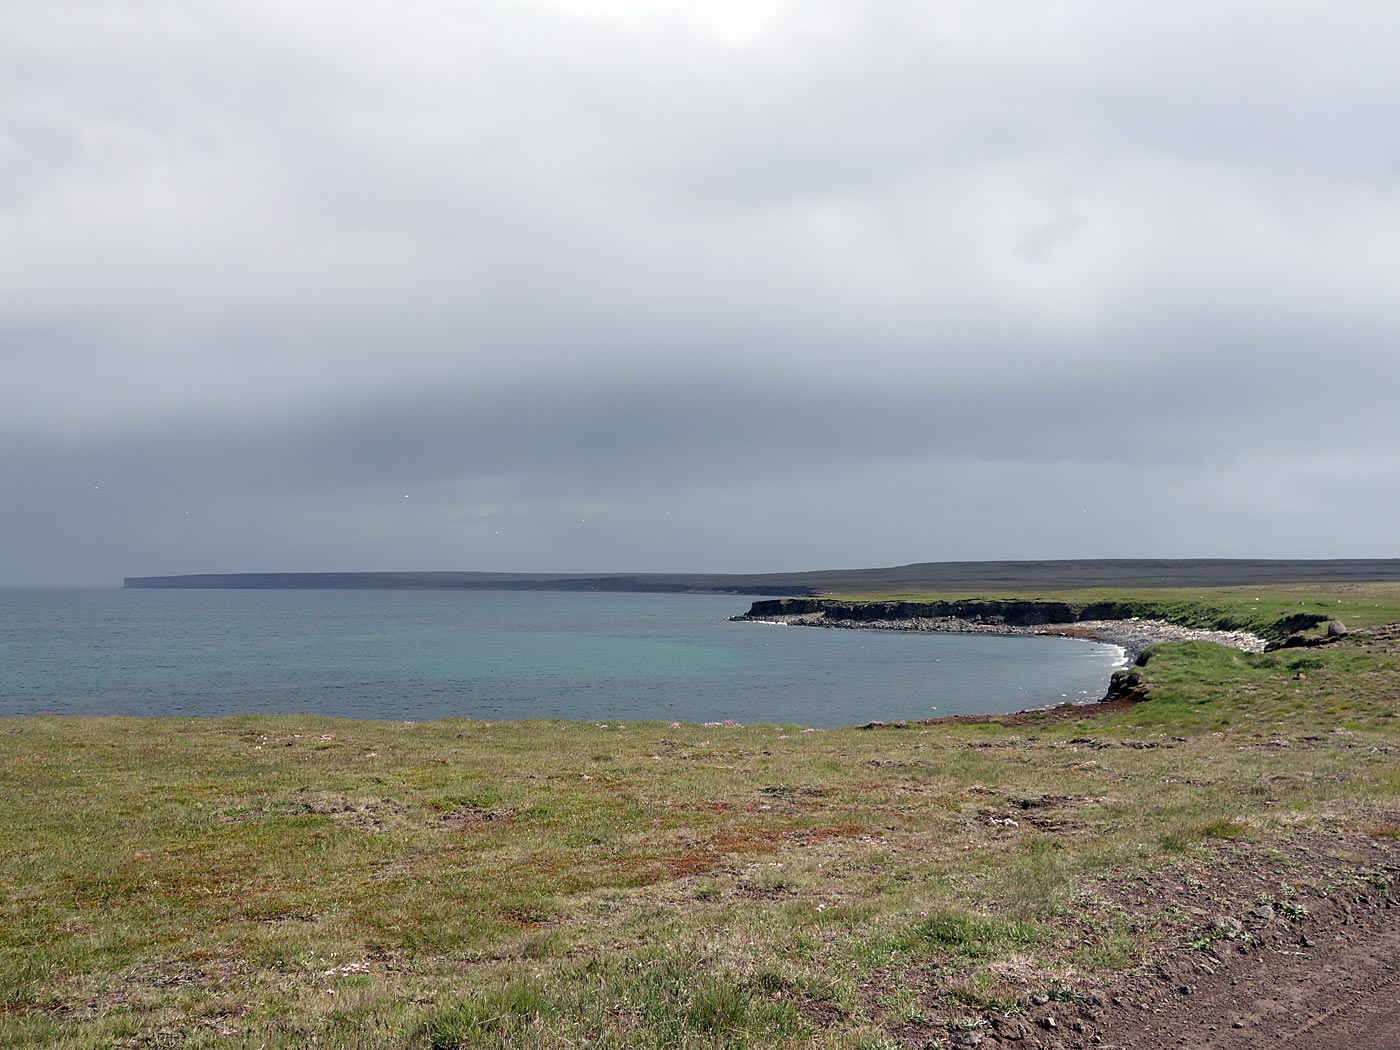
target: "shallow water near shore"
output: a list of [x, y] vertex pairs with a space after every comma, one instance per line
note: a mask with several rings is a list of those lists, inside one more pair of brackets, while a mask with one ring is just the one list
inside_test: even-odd
[[728, 621], [748, 609], [749, 597], [710, 595], [456, 591], [0, 590], [0, 717], [44, 713], [148, 716], [311, 713], [360, 718], [425, 720], [433, 718], [723, 721], [789, 723], [823, 727], [958, 714], [997, 713], [1101, 697], [1122, 652], [1114, 646], [1052, 637], [997, 637], [820, 630]]

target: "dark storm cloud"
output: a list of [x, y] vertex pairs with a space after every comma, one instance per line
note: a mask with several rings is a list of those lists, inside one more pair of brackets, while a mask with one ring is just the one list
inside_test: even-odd
[[58, 3], [0, 12], [0, 477], [11, 508], [0, 520], [0, 582], [109, 581], [127, 573], [196, 570], [429, 567], [759, 569], [965, 557], [1230, 554], [1389, 555], [1400, 313], [1392, 289], [1400, 227], [1400, 148], [1394, 139], [1400, 18], [1383, 5], [1131, 4], [659, 4], [620, 0], [392, 5], [148, 3], [108, 8]]

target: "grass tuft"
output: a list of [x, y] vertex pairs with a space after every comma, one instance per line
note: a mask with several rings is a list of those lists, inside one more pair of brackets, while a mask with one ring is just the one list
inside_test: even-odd
[[527, 981], [516, 981], [465, 1000], [429, 1024], [429, 1037], [432, 1050], [467, 1050], [480, 1047], [509, 1045], [519, 1040], [530, 1030], [557, 1016], [558, 1010], [541, 988]]

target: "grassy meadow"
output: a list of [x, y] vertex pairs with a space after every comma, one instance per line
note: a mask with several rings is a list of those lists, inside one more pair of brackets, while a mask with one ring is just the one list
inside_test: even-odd
[[1316, 606], [1353, 631], [1332, 644], [1249, 655], [1198, 642], [1154, 648], [1141, 669], [1149, 699], [1119, 712], [1020, 724], [926, 724], [817, 732], [800, 726], [449, 721], [416, 723], [252, 716], [214, 719], [24, 718], [0, 722], [0, 1045], [78, 1047], [893, 1047], [934, 1044], [991, 1013], [1019, 1012], [1032, 997], [1071, 998], [1200, 934], [1209, 916], [1241, 904], [1224, 871], [1249, 869], [1248, 893], [1305, 914], [1307, 900], [1375, 875], [1359, 842], [1385, 849], [1400, 836], [1400, 633], [1400, 585], [1127, 594], [1122, 599], [1192, 604], [1195, 617], [1268, 625]]

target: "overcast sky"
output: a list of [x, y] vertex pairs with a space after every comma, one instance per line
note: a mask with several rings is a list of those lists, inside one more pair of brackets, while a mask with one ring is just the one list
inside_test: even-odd
[[458, 569], [541, 571], [758, 571], [870, 566], [945, 559], [1161, 556], [1386, 557], [1400, 554], [1400, 9], [1391, 0], [1048, 3], [910, 0], [401, 0], [348, 4], [326, 0], [50, 0], [0, 5], [0, 584], [118, 584], [124, 575], [191, 572]]

